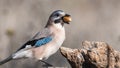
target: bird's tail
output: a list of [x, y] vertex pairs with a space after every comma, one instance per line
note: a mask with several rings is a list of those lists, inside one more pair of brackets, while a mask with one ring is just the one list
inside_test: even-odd
[[9, 57], [1, 61], [0, 60], [0, 65], [1, 65], [13, 59], [12, 56], [9, 56]]

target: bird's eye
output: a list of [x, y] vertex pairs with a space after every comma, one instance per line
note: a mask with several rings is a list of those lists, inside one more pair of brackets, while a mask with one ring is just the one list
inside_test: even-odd
[[61, 15], [57, 14], [56, 13], [56, 17], [59, 17]]

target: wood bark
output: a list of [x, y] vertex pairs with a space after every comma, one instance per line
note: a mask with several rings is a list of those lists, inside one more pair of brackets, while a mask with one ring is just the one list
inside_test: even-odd
[[82, 48], [80, 49], [73, 49], [65, 47], [61, 47], [60, 50], [61, 54], [67, 59], [72, 68], [120, 68], [120, 52], [113, 49], [111, 46], [104, 42], [94, 42], [84, 41], [82, 44]]

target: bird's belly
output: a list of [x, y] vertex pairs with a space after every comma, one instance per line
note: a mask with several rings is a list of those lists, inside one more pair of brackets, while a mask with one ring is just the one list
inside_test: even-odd
[[52, 45], [47, 45], [47, 48], [45, 50], [45, 54], [44, 59], [46, 59], [50, 56], [57, 52], [61, 45], [62, 45], [63, 41], [62, 39], [62, 41], [58, 40], [60, 41], [55, 42], [57, 41], [49, 43]]
[[35, 48], [33, 51], [34, 57], [39, 60], [44, 60], [49, 59], [47, 58], [57, 52], [59, 48], [62, 44], [63, 43], [63, 39], [62, 41], [58, 40], [60, 41], [55, 41], [53, 40], [47, 44], [44, 45], [40, 47]]
[[46, 48], [46, 54], [44, 58], [46, 59], [50, 56], [54, 54], [58, 51], [59, 47], [60, 46], [55, 46], [51, 47], [50, 46], [47, 50]]

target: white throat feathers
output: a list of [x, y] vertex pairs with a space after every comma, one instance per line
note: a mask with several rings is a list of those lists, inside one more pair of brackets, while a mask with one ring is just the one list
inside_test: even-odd
[[63, 30], [64, 28], [64, 27], [61, 23], [57, 23], [52, 25], [58, 29]]

